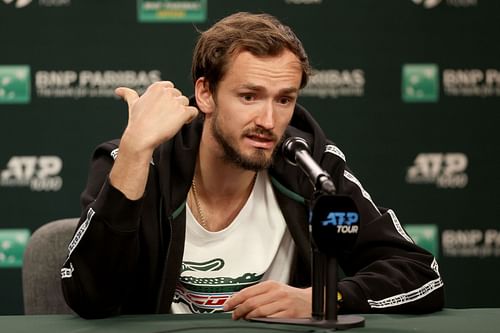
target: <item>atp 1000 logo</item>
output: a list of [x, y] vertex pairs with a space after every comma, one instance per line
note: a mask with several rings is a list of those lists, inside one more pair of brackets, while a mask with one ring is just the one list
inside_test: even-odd
[[57, 156], [12, 156], [8, 162], [5, 169], [1, 171], [0, 178], [0, 186], [5, 187], [28, 187], [33, 191], [58, 191], [62, 188], [63, 180], [59, 174], [62, 169], [63, 163], [61, 158]]
[[[71, 0], [38, 0], [38, 4], [39, 6], [50, 7], [55, 7], [68, 6], [71, 4]], [[8, 5], [12, 4], [15, 8], [23, 8], [28, 6], [33, 3], [33, 0], [3, 0], [4, 3]]]
[[408, 168], [406, 178], [406, 182], [414, 184], [434, 184], [439, 188], [465, 188], [468, 182], [468, 176], [465, 172], [468, 164], [468, 159], [466, 155], [462, 153], [419, 153], [414, 161], [414, 165]]

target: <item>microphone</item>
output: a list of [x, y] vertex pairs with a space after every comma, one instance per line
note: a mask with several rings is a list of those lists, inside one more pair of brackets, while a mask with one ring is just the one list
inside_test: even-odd
[[337, 256], [344, 251], [351, 249], [357, 238], [360, 227], [360, 214], [353, 199], [347, 195], [336, 195], [336, 189], [330, 175], [317, 164], [311, 156], [308, 143], [303, 137], [289, 137], [282, 144], [282, 154], [286, 161], [293, 165], [298, 165], [307, 176], [313, 185], [316, 192], [315, 197], [310, 204], [310, 213], [309, 217], [312, 254], [312, 297], [311, 318], [292, 319], [262, 318], [252, 318], [253, 321], [305, 325], [327, 328], [346, 329], [353, 327], [363, 327], [365, 322], [363, 317], [351, 315], [338, 315], [337, 300], [338, 267]]
[[344, 316], [338, 316], [337, 299], [338, 267], [337, 256], [343, 252], [351, 250], [355, 243], [360, 229], [360, 214], [353, 199], [349, 196], [343, 195], [321, 195], [315, 200], [310, 218], [313, 267], [312, 277], [313, 281], [312, 290], [313, 295], [312, 304], [312, 314], [314, 318], [334, 322], [334, 327], [341, 328], [364, 326], [364, 318], [358, 317], [349, 319]]
[[336, 190], [335, 186], [329, 174], [318, 165], [311, 156], [309, 146], [306, 140], [300, 137], [289, 137], [282, 143], [282, 152], [284, 157], [287, 162], [293, 165], [298, 165], [303, 172], [307, 175], [314, 188], [328, 194], [335, 194]]
[[356, 204], [350, 196], [344, 195], [324, 195], [315, 200], [310, 221], [312, 232], [312, 237], [314, 244], [320, 251], [328, 256], [336, 256], [343, 251], [351, 249], [356, 241], [359, 232], [360, 224], [360, 215]]

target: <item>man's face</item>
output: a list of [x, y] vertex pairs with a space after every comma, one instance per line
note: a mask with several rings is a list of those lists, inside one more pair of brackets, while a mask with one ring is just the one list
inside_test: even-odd
[[219, 83], [214, 101], [214, 111], [207, 116], [210, 130], [215, 142], [222, 148], [222, 158], [245, 169], [254, 170], [260, 170], [269, 167], [272, 162], [273, 154], [281, 141], [285, 130], [292, 116], [299, 90], [302, 74], [300, 63], [295, 55], [289, 51], [285, 51], [277, 57], [256, 57], [248, 52], [242, 52], [235, 56], [224, 77]]

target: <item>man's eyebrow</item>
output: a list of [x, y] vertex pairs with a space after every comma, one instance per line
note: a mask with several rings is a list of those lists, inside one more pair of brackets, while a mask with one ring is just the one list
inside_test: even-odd
[[[238, 88], [241, 89], [247, 89], [253, 91], [262, 91], [266, 89], [262, 86], [253, 84], [243, 84]], [[286, 87], [288, 88], [284, 88], [279, 91], [280, 94], [293, 94], [298, 92], [299, 90], [298, 88], [294, 87]]]
[[248, 83], [244, 84], [243, 84], [238, 87], [240, 89], [246, 89], [255, 91], [259, 91], [264, 90], [264, 87], [262, 86], [257, 85]]
[[299, 89], [295, 87], [291, 87], [287, 88], [284, 88], [280, 90], [280, 94], [291, 94], [298, 93]]

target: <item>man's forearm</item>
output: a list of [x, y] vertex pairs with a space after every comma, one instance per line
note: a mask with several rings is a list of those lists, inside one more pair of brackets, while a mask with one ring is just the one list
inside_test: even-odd
[[152, 151], [148, 150], [135, 150], [131, 144], [127, 140], [126, 134], [122, 139], [118, 155], [110, 173], [110, 182], [113, 186], [124, 194], [129, 200], [136, 200], [141, 198], [144, 193], [149, 171], [149, 166], [152, 156]]

